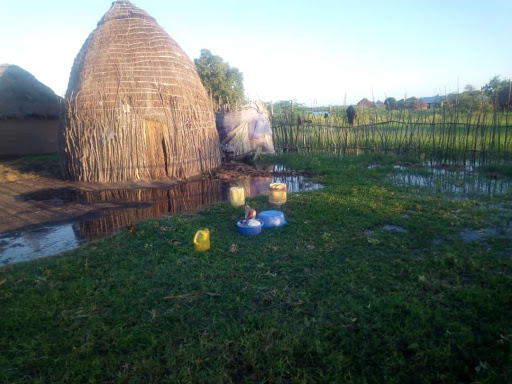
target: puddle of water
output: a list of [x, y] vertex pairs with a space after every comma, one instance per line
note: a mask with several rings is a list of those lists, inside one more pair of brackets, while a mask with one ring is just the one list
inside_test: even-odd
[[460, 199], [467, 200], [479, 196], [487, 196], [491, 197], [512, 194], [512, 180], [506, 179], [491, 179], [479, 176], [472, 173], [461, 171], [453, 171], [446, 168], [430, 168], [428, 169], [423, 169], [421, 173], [417, 173], [412, 170], [406, 169], [389, 176], [388, 179], [398, 186], [413, 187], [418, 187], [426, 189], [432, 192], [445, 194], [456, 199]]
[[76, 248], [85, 242], [111, 235], [121, 228], [144, 220], [191, 211], [198, 211], [216, 203], [229, 200], [229, 189], [234, 186], [243, 187], [246, 197], [268, 194], [270, 184], [275, 182], [286, 183], [289, 193], [322, 189], [323, 185], [309, 181], [304, 176], [296, 175], [293, 176], [257, 177], [230, 181], [214, 180], [200, 180], [176, 185], [169, 188], [128, 189], [120, 190], [86, 191], [69, 188], [45, 189], [18, 196], [18, 200], [43, 202], [51, 206], [75, 204], [107, 203], [114, 204], [114, 208], [95, 211], [69, 222], [26, 229], [0, 235], [0, 266], [10, 263], [51, 255]]
[[437, 246], [441, 245], [444, 241], [443, 239], [437, 238], [433, 240], [432, 241], [432, 246]]
[[402, 226], [388, 225], [384, 225], [382, 228], [383, 231], [388, 232], [397, 232], [404, 233], [406, 232], [405, 228], [401, 227]]
[[[370, 164], [367, 168], [371, 170], [372, 169], [377, 169], [382, 168], [386, 165], [384, 165], [377, 163], [373, 163], [375, 164]], [[407, 166], [401, 165], [395, 165], [391, 168], [399, 170], [407, 170], [408, 168]]]
[[470, 229], [466, 229], [463, 231], [459, 233], [459, 236], [463, 241], [468, 242], [479, 241], [485, 238], [492, 237], [497, 237], [498, 235], [498, 230], [494, 228], [486, 228], [478, 230]]
[[486, 163], [480, 161], [475, 159], [470, 159], [472, 160], [466, 159], [465, 164], [462, 160], [442, 161], [432, 159], [428, 161], [426, 161], [422, 164], [425, 166], [430, 167], [451, 172], [475, 172], [478, 168]]
[[48, 256], [78, 247], [81, 241], [76, 237], [72, 224], [66, 224], [64, 225], [45, 226], [30, 230], [4, 235], [0, 235], [0, 266], [13, 262], [19, 262], [41, 257]]

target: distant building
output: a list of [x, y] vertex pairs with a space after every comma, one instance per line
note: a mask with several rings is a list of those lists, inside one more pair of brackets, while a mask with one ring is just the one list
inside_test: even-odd
[[359, 103], [358, 101], [357, 106], [371, 107], [375, 107], [375, 104], [367, 99], [368, 98], [363, 98]]
[[427, 110], [428, 108], [428, 104], [421, 99], [420, 99], [413, 104], [413, 109], [418, 110]]
[[444, 105], [446, 101], [446, 97], [437, 95], [436, 96], [428, 97], [422, 97], [420, 100], [425, 103], [426, 103], [428, 107], [426, 108], [430, 109], [435, 107], [438, 108], [442, 108]]
[[383, 103], [381, 100], [378, 100], [375, 104], [376, 107], [380, 108], [385, 107], [384, 101]]

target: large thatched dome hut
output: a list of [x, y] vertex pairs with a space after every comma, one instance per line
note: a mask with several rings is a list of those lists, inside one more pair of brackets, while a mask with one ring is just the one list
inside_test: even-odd
[[58, 152], [57, 142], [60, 110], [60, 98], [48, 87], [40, 82], [30, 73], [16, 65], [2, 64], [0, 68], [0, 156], [17, 156], [21, 155]]
[[60, 137], [60, 150], [65, 177], [72, 180], [109, 182], [144, 179], [185, 178], [205, 172], [220, 165], [220, 152], [218, 135], [210, 102], [193, 63], [179, 46], [157, 23], [152, 17], [126, 0], [117, 0], [89, 36], [74, 62], [66, 95], [68, 112], [65, 118]]

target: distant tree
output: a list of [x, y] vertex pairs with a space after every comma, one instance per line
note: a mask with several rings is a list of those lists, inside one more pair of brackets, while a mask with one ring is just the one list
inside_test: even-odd
[[405, 106], [408, 108], [414, 108], [417, 102], [418, 102], [418, 98], [414, 97], [410, 97], [409, 99], [408, 97], [405, 103]]
[[479, 108], [481, 99], [479, 96], [479, 92], [475, 91], [466, 91], [460, 94], [453, 94], [448, 95], [448, 99], [451, 104], [456, 105], [464, 112], [467, 112], [472, 109]]
[[199, 58], [194, 60], [198, 73], [206, 90], [213, 100], [215, 106], [221, 100], [222, 104], [230, 103], [234, 107], [235, 102], [243, 103], [245, 99], [244, 95], [243, 74], [235, 67], [230, 67], [220, 56], [214, 55], [207, 49], [202, 49]]
[[511, 80], [507, 79], [501, 80], [500, 76], [494, 76], [488, 83], [483, 86], [483, 90], [487, 95], [488, 96], [492, 98], [500, 91], [505, 88], [508, 88], [509, 82]]
[[476, 88], [469, 84], [465, 86], [465, 91], [459, 94], [452, 94], [448, 95], [448, 99], [451, 104], [454, 105], [456, 104], [463, 112], [467, 112], [471, 110], [478, 109], [489, 106], [490, 105], [488, 96], [487, 96], [480, 91], [475, 89]]
[[293, 110], [294, 114], [297, 113], [305, 113], [308, 109], [305, 103], [299, 103], [298, 101], [294, 99], [295, 100], [282, 100], [274, 102], [273, 101], [273, 106], [274, 112], [281, 111], [285, 113], [291, 112], [293, 106]]
[[391, 110], [391, 109], [395, 109], [397, 107], [397, 103], [396, 99], [392, 97], [389, 97], [385, 99], [384, 103], [386, 107], [386, 109]]
[[512, 84], [511, 86], [509, 82], [509, 89], [505, 88], [501, 90], [498, 94], [498, 103], [499, 107], [502, 111], [506, 109], [512, 110]]
[[501, 79], [500, 76], [494, 76], [482, 89], [496, 107], [503, 110], [506, 108], [512, 108], [512, 101], [510, 97], [511, 89], [511, 79]]

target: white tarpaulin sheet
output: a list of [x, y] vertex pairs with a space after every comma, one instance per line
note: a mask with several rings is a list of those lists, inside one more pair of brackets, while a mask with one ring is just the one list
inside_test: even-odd
[[241, 155], [253, 152], [268, 153], [274, 153], [271, 125], [268, 113], [263, 103], [257, 102], [251, 102], [237, 111], [221, 113], [216, 113], [216, 123], [219, 134], [222, 151], [230, 152], [235, 156]]

